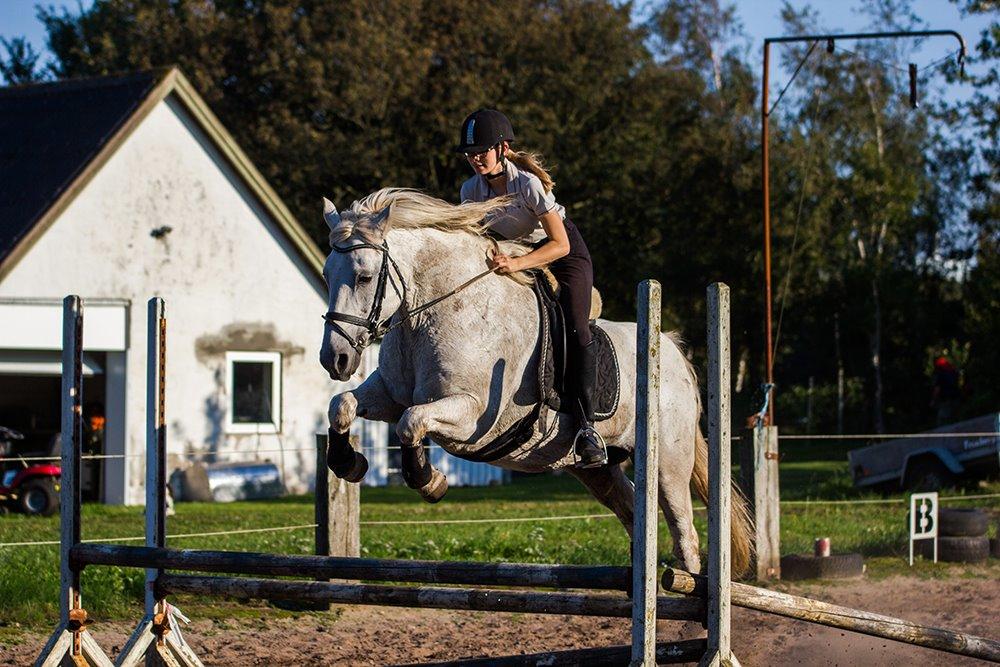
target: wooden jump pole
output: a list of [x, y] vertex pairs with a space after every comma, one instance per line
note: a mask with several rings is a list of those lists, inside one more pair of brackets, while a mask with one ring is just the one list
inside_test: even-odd
[[[992, 661], [1000, 662], [1000, 642], [963, 633], [927, 626], [888, 616], [877, 614], [739, 583], [732, 583], [732, 603], [737, 606], [901, 642]], [[708, 580], [703, 576], [668, 568], [663, 575], [663, 587], [669, 591], [704, 598], [709, 588]]]
[[89, 565], [102, 565], [273, 576], [307, 577], [325, 580], [333, 579], [387, 581], [415, 583], [502, 586], [533, 586], [557, 588], [626, 591], [629, 587], [629, 569], [622, 566], [557, 565], [510, 563], [432, 561], [310, 556], [226, 551], [186, 550], [103, 544], [81, 544], [69, 554], [74, 567], [81, 569]]
[[731, 651], [731, 612], [730, 595], [731, 573], [731, 504], [732, 494], [730, 464], [730, 294], [728, 286], [722, 283], [714, 283], [707, 288], [708, 320], [708, 439], [709, 443], [708, 562], [708, 647], [701, 664], [707, 666], [739, 664]]
[[[630, 618], [632, 613], [632, 601], [625, 595], [531, 591], [502, 589], [396, 586], [370, 584], [345, 584], [324, 582], [213, 576], [176, 575], [167, 573], [158, 578], [157, 587], [160, 594], [185, 593], [231, 598], [286, 599], [328, 603], [480, 611], [613, 617]], [[696, 620], [704, 617], [704, 602], [696, 598], [683, 598], [660, 596], [655, 609], [659, 618], [674, 620]]]
[[79, 571], [71, 567], [69, 555], [73, 547], [79, 545], [81, 537], [81, 495], [82, 393], [83, 305], [80, 296], [70, 295], [63, 299], [62, 371], [61, 386], [61, 433], [60, 544], [60, 625], [43, 648], [36, 662], [36, 667], [56, 667], [66, 661], [79, 665], [97, 665], [109, 667], [113, 664], [86, 629], [91, 622], [82, 606]]
[[[145, 502], [145, 549], [165, 549], [166, 531], [166, 344], [167, 324], [164, 299], [154, 296], [147, 303], [146, 451]], [[156, 582], [163, 573], [162, 565], [147, 563], [143, 618], [130, 636], [118, 657], [116, 665], [127, 667], [146, 663], [149, 658], [170, 665], [201, 667], [201, 662], [179, 634], [171, 631], [171, 607], [156, 591]], [[85, 564], [77, 562], [72, 551], [69, 555], [75, 567], [81, 569]], [[116, 561], [107, 565], [119, 565]]]
[[[589, 667], [618, 667], [630, 661], [631, 646], [622, 646], [563, 650], [511, 656], [467, 659], [429, 663], [425, 662], [411, 665], [401, 665], [398, 667], [563, 667], [585, 665]], [[705, 651], [706, 639], [693, 639], [674, 642], [657, 642], [656, 647], [656, 664], [681, 664], [697, 662]]]
[[633, 586], [632, 642], [631, 665], [654, 665], [656, 658], [657, 531], [658, 521], [657, 511], [659, 415], [661, 291], [660, 284], [653, 279], [639, 283], [637, 294], [637, 321], [636, 438], [634, 459], [635, 493], [634, 499], [632, 564], [633, 568]]

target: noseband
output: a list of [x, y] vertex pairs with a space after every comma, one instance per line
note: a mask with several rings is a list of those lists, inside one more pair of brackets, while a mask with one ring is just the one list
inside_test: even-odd
[[[382, 253], [382, 260], [376, 286], [376, 290], [371, 310], [365, 319], [353, 315], [331, 311], [324, 314], [323, 319], [360, 354], [368, 346], [379, 339], [392, 329], [416, 314], [458, 293], [480, 279], [494, 272], [497, 268], [489, 269], [475, 276], [449, 292], [412, 309], [405, 311], [395, 323], [390, 324], [392, 314], [384, 320], [380, 319], [387, 284], [391, 284], [404, 308], [406, 304], [407, 286], [400, 270], [390, 254], [387, 242], [383, 241], [381, 245], [365, 242], [361, 242], [346, 247], [332, 246], [334, 251], [343, 254], [362, 249], [372, 249]], [[351, 337], [337, 322], [343, 322], [365, 328], [357, 338]], [[499, 247], [492, 238], [494, 251], [499, 252]]]

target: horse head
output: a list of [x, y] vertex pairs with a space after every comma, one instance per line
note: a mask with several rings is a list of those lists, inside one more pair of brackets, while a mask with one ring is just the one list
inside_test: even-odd
[[341, 216], [332, 202], [324, 198], [324, 218], [330, 229], [331, 251], [325, 263], [323, 273], [328, 289], [328, 305], [320, 354], [320, 362], [333, 379], [343, 381], [348, 379], [359, 366], [363, 349], [380, 336], [389, 320], [404, 301], [405, 283], [398, 267], [390, 256], [385, 239], [386, 225], [391, 206], [371, 214], [359, 214], [349, 211]]

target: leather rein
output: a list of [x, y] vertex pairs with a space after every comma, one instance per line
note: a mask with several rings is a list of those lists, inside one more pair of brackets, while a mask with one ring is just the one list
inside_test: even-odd
[[[392, 286], [402, 305], [406, 306], [407, 285], [398, 266], [389, 253], [387, 241], [383, 240], [382, 245], [366, 242], [360, 242], [344, 247], [332, 245], [332, 249], [337, 253], [344, 254], [363, 249], [372, 249], [383, 253], [373, 303], [366, 319], [349, 314], [329, 310], [322, 318], [360, 354], [367, 346], [383, 337], [387, 333], [415, 315], [460, 292], [477, 281], [497, 270], [489, 269], [473, 277], [447, 293], [406, 311], [395, 322], [391, 322], [396, 313], [382, 320], [381, 313], [387, 284]], [[356, 338], [347, 333], [337, 322], [342, 322], [365, 328], [363, 332]], [[499, 251], [499, 247], [494, 239], [490, 239], [494, 245], [494, 249]]]

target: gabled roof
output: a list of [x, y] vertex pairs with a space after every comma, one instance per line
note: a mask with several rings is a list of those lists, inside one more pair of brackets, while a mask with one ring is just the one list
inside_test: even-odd
[[286, 235], [293, 246], [321, 280], [324, 255], [179, 70], [171, 68], [140, 73], [0, 88], [0, 281], [44, 233], [157, 104], [173, 93]]

